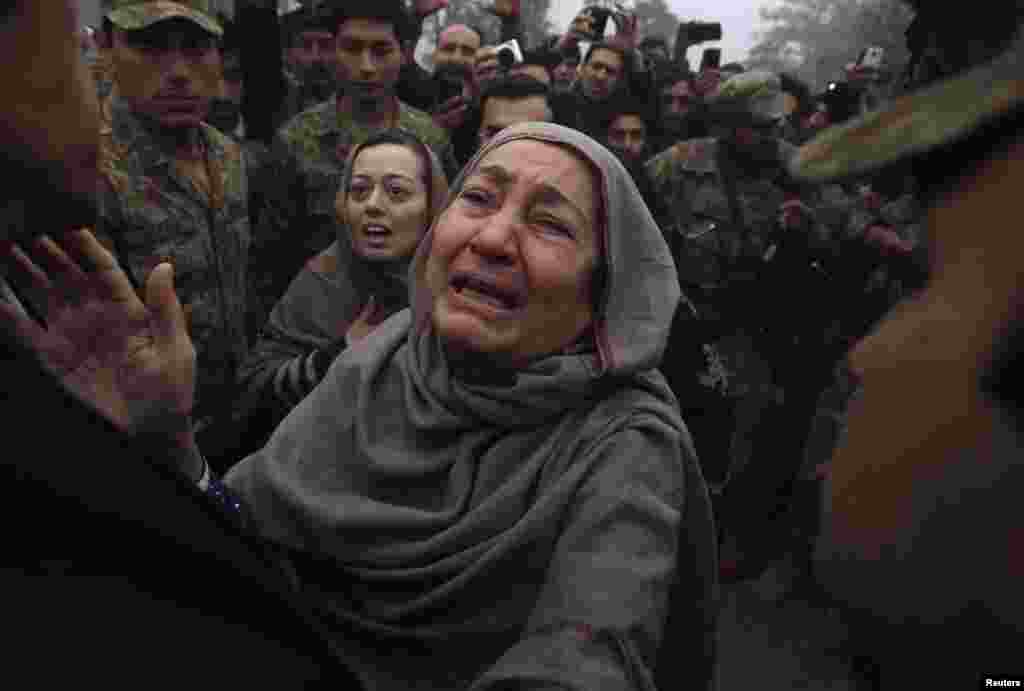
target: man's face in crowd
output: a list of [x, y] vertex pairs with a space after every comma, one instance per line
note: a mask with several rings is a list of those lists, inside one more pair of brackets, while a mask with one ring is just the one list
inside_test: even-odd
[[688, 81], [682, 80], [662, 90], [661, 95], [662, 128], [670, 134], [679, 135], [684, 134], [685, 124], [693, 106], [695, 96]]
[[[99, 152], [100, 118], [95, 86], [81, 59], [77, 28], [80, 24], [77, 0], [21, 0], [0, 6], [0, 67], [7, 93], [0, 110], [0, 172], [4, 180], [4, 196], [9, 199], [40, 200], [44, 215], [33, 214], [38, 222], [46, 225], [34, 228], [36, 232], [59, 233], [63, 230], [92, 224], [95, 216]], [[0, 223], [0, 243], [8, 238], [8, 227]], [[45, 35], [47, 50], [40, 50], [39, 40]]]
[[337, 38], [338, 82], [346, 94], [361, 100], [377, 100], [393, 95], [403, 63], [403, 56], [400, 43], [391, 24], [371, 19], [350, 19], [340, 26]]
[[568, 91], [571, 87], [576, 76], [579, 65], [579, 60], [571, 57], [563, 59], [561, 63], [553, 70], [553, 87], [555, 91], [560, 92]]
[[477, 54], [475, 66], [475, 77], [477, 85], [481, 88], [488, 83], [498, 78], [500, 70], [499, 61], [496, 49], [492, 46], [488, 46], [480, 49]]
[[552, 83], [552, 79], [551, 74], [545, 66], [537, 64], [530, 64], [520, 63], [509, 70], [509, 76], [522, 75], [530, 77], [550, 87]]
[[517, 98], [489, 97], [484, 103], [481, 124], [478, 136], [480, 146], [482, 146], [502, 130], [513, 125], [525, 122], [542, 121], [550, 122], [553, 118], [546, 99], [540, 95]]
[[570, 26], [570, 31], [584, 40], [596, 40], [596, 21], [594, 16], [589, 9], [584, 9], [574, 18]]
[[584, 94], [592, 101], [603, 101], [610, 97], [615, 91], [623, 77], [623, 59], [616, 51], [599, 48], [592, 51], [589, 59], [583, 66], [581, 70], [581, 81]]
[[629, 163], [636, 163], [642, 159], [646, 144], [646, 127], [642, 118], [636, 115], [624, 114], [615, 118], [609, 127], [608, 134], [608, 146]]
[[481, 44], [481, 37], [466, 25], [456, 25], [448, 28], [440, 35], [437, 47], [434, 52], [433, 57], [435, 69], [445, 65], [457, 65], [469, 71], [473, 71], [477, 54]]
[[216, 37], [189, 20], [169, 19], [135, 31], [115, 29], [113, 57], [115, 77], [119, 95], [127, 102], [134, 112], [169, 128], [195, 127], [205, 118], [211, 101], [221, 90], [222, 66]]
[[331, 68], [335, 60], [335, 40], [333, 35], [327, 31], [317, 30], [309, 30], [298, 33], [289, 52], [289, 60], [293, 69], [299, 74], [303, 74], [315, 66], [322, 68]]

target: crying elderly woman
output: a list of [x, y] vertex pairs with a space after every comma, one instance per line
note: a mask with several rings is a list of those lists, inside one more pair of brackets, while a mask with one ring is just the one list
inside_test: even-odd
[[[626, 171], [611, 153], [581, 133], [547, 123], [530, 123], [507, 129], [488, 143], [468, 165], [412, 261], [409, 276], [410, 304], [339, 355], [319, 386], [291, 411], [264, 448], [231, 468], [224, 482], [245, 508], [250, 528], [288, 553], [297, 586], [329, 624], [339, 649], [368, 689], [654, 689], [653, 671], [672, 599], [688, 645], [672, 645], [679, 668], [699, 666], [708, 648], [716, 571], [710, 507], [691, 442], [672, 394], [657, 370], [680, 294], [674, 266], [665, 242]], [[157, 267], [149, 287], [154, 365], [144, 370], [109, 356], [121, 387], [75, 389], [124, 429], [139, 429], [156, 416], [165, 422], [188, 408], [181, 343], [168, 267]], [[210, 477], [189, 433], [170, 435], [179, 467], [203, 486]], [[86, 237], [78, 241], [97, 264], [113, 261]], [[131, 397], [145, 377], [148, 402]], [[110, 271], [91, 273], [95, 280], [120, 280]]]

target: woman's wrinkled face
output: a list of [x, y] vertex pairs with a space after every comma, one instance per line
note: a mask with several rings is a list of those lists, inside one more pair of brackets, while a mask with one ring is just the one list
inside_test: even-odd
[[500, 146], [484, 156], [436, 225], [426, 267], [426, 281], [432, 296], [434, 326], [448, 348], [485, 354], [506, 365], [518, 366], [573, 345], [594, 321], [592, 278], [599, 261], [599, 187], [589, 165], [564, 147], [532, 140], [516, 140]]
[[339, 194], [337, 211], [340, 219], [346, 220], [356, 254], [366, 259], [388, 260], [405, 258], [412, 255], [427, 228], [428, 218], [428, 194], [425, 165], [417, 154], [408, 147], [394, 144], [381, 144], [362, 149], [356, 157], [348, 190]]

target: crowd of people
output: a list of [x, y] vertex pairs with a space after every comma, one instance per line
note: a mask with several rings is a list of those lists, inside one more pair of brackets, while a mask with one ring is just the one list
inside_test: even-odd
[[[938, 7], [920, 8], [906, 37], [913, 59], [902, 76], [859, 61], [819, 93], [793, 76], [705, 60], [696, 70], [661, 35], [641, 36], [635, 16], [586, 5], [564, 33], [528, 46], [516, 0], [495, 3], [500, 36], [461, 23], [441, 27], [426, 70], [413, 58], [425, 21], [446, 7], [444, 0], [325, 0], [283, 15], [264, 3], [240, 3], [233, 19], [212, 13], [208, 0], [110, 0], [101, 28], [80, 31], [73, 3], [17, 0], [0, 14], [0, 61], [15, 86], [0, 117], [6, 179], [1, 276], [6, 425], [14, 437], [8, 523], [29, 523], [1, 574], [29, 610], [57, 601], [74, 615], [56, 640], [86, 660], [97, 654], [85, 624], [106, 616], [118, 625], [119, 664], [140, 669], [199, 644], [221, 663], [173, 665], [167, 676], [380, 689], [529, 688], [601, 689], [715, 688], [716, 621], [722, 585], [757, 577], [784, 554], [797, 562], [803, 596], [846, 613], [868, 688], [1014, 672], [1024, 621], [1014, 586], [1024, 575], [1015, 491], [1019, 485], [1019, 395], [1007, 382], [1017, 366], [1020, 281], [1013, 220], [1022, 70], [1021, 3], [992, 3], [968, 23]], [[25, 614], [25, 660], [50, 642]], [[920, 641], [922, 653], [889, 652], [894, 633]], [[56, 34], [55, 50], [36, 58], [33, 39]]]

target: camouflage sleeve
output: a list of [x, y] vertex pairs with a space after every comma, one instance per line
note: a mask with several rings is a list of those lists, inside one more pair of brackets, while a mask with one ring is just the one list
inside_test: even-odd
[[672, 176], [676, 166], [676, 160], [673, 147], [669, 147], [660, 153], [654, 156], [647, 161], [645, 165], [649, 177], [656, 190], [660, 192]]

